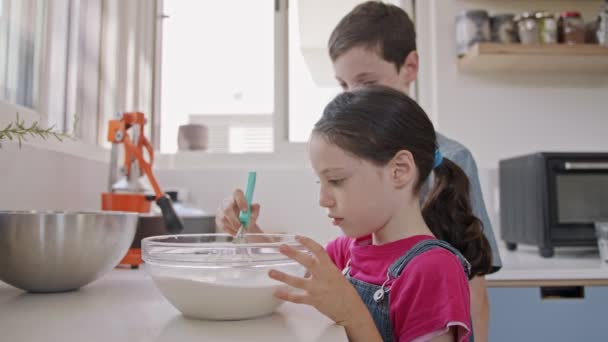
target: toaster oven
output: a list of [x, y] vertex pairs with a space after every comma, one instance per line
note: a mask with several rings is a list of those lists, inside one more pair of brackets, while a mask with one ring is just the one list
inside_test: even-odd
[[541, 152], [502, 160], [499, 162], [500, 208], [501, 236], [509, 250], [515, 250], [518, 244], [528, 244], [538, 246], [540, 255], [544, 257], [553, 257], [555, 247], [566, 246], [597, 246], [594, 227], [595, 222], [608, 221], [608, 153]]

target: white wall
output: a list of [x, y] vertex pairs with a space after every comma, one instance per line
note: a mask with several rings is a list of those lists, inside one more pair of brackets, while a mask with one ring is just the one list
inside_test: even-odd
[[23, 145], [20, 150], [16, 144], [5, 143], [0, 151], [0, 210], [101, 210], [101, 192], [106, 191], [106, 185], [108, 177], [107, 163], [98, 161], [90, 160], [63, 152], [54, 151], [30, 145]]
[[497, 171], [498, 161], [506, 157], [544, 150], [557, 151], [608, 151], [608, 75], [568, 75], [543, 73], [531, 74], [466, 74], [456, 70], [455, 17], [460, 10], [467, 8], [486, 8], [492, 13], [518, 13], [527, 10], [546, 9], [556, 13], [569, 9], [579, 9], [587, 20], [592, 20], [602, 2], [598, 1], [520, 1], [426, 0], [417, 2], [417, 17], [419, 50], [421, 58], [421, 71], [419, 79], [420, 102], [434, 119], [439, 131], [462, 142], [471, 149], [480, 167], [481, 179], [487, 206], [496, 231], [499, 219], [497, 208], [498, 186]]
[[[108, 153], [96, 147], [69, 140], [59, 142], [53, 139], [45, 140], [35, 137], [28, 137], [28, 142], [23, 143], [21, 149], [16, 142], [2, 141], [0, 152], [0, 210], [99, 210], [101, 206], [101, 192], [105, 191], [108, 178]], [[12, 105], [0, 100], [0, 127], [4, 128], [10, 122], [15, 122], [17, 112], [21, 120], [25, 121], [27, 127], [34, 121], [40, 121], [41, 117], [30, 109]]]

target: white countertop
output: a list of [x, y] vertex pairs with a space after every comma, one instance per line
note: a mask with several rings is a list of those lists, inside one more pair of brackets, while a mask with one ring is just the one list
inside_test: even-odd
[[585, 248], [563, 247], [555, 249], [555, 255], [550, 258], [544, 258], [539, 255], [537, 247], [518, 245], [517, 251], [509, 251], [501, 248], [500, 253], [503, 264], [503, 268], [496, 273], [486, 277], [489, 287], [496, 286], [502, 286], [510, 283], [514, 284], [518, 282], [532, 284], [537, 283], [573, 285], [608, 285], [608, 263], [601, 262], [597, 248]]
[[183, 317], [158, 291], [149, 277], [143, 270], [115, 269], [100, 279], [74, 292], [55, 294], [29, 294], [0, 281], [0, 341], [61, 341], [65, 342], [124, 341], [182, 342], [191, 341], [291, 341], [347, 341], [345, 330], [309, 306], [285, 303], [272, 315], [257, 319], [238, 321], [211, 321], [193, 320]]

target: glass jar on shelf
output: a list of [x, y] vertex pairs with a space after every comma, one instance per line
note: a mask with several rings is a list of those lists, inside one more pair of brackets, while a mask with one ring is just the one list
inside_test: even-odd
[[553, 44], [557, 43], [558, 39], [557, 21], [554, 15], [548, 12], [540, 11], [535, 14], [539, 28], [539, 42], [542, 44]]
[[597, 37], [597, 31], [598, 25], [597, 20], [593, 20], [585, 23], [585, 43], [588, 44], [598, 44]]
[[491, 37], [492, 42], [507, 43], [514, 43], [519, 41], [518, 36], [516, 25], [514, 20], [515, 14], [498, 14], [490, 17]]
[[486, 10], [478, 9], [471, 9], [469, 10], [464, 10], [459, 13], [456, 18], [456, 29], [457, 51], [458, 55], [463, 56], [473, 44], [480, 42], [490, 41], [490, 24], [488, 12]]
[[598, 44], [605, 46], [608, 46], [608, 0], [605, 0], [603, 5], [600, 9], [598, 14], [596, 35]]
[[581, 44], [585, 43], [585, 24], [580, 12], [574, 11], [566, 11], [561, 14], [558, 21], [558, 40], [560, 43], [571, 44]]
[[540, 41], [539, 25], [534, 13], [530, 12], [525, 12], [516, 16], [514, 19], [516, 23], [519, 39], [522, 44], [538, 44]]

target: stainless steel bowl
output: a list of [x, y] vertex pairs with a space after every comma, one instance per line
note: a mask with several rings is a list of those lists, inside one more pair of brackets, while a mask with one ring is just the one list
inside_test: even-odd
[[120, 212], [48, 212], [24, 211], [0, 211], [0, 280], [29, 292], [59, 292], [75, 290], [95, 280], [116, 266], [125, 255], [134, 238], [139, 214]]

